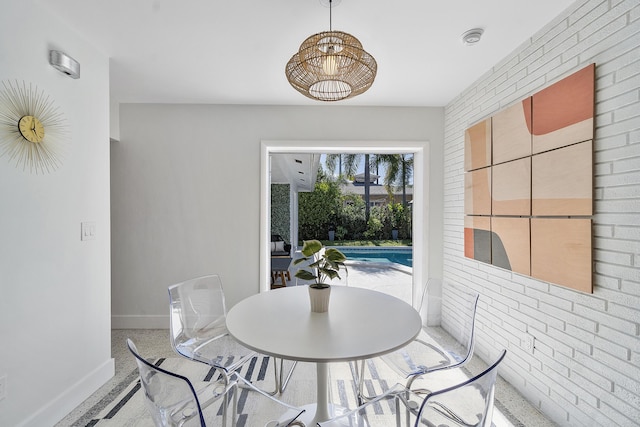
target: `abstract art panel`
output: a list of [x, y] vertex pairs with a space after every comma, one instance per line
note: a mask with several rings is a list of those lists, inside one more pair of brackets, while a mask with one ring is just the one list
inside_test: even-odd
[[531, 276], [545, 281], [570, 287], [583, 292], [592, 293], [592, 260], [591, 219], [555, 218], [531, 218]]
[[595, 91], [595, 64], [592, 64], [533, 95], [533, 150], [534, 154], [569, 145], [575, 143], [593, 139], [594, 131]]
[[499, 267], [522, 274], [530, 275], [530, 218], [502, 217], [491, 217], [492, 245], [492, 264]]
[[491, 215], [510, 215], [514, 216], [531, 215], [531, 157], [521, 159], [512, 161], [493, 166], [492, 169], [492, 187], [491, 194], [492, 202]]
[[532, 161], [532, 215], [537, 216], [580, 216], [592, 215], [592, 186], [592, 140], [533, 156]]
[[491, 168], [484, 168], [465, 173], [465, 206], [464, 208], [465, 214], [476, 215], [491, 215]]
[[595, 64], [591, 64], [552, 85], [474, 125], [465, 131], [465, 230], [465, 256], [508, 270], [585, 292], [593, 292], [592, 269], [591, 219], [586, 217], [593, 215], [593, 150], [595, 99]]
[[492, 125], [491, 118], [479, 122], [465, 131], [465, 159], [464, 170], [468, 171], [489, 166], [491, 163], [491, 155], [492, 149], [491, 145]]
[[464, 232], [465, 257], [477, 260], [486, 263], [491, 263], [491, 221], [490, 217], [482, 216], [466, 216]]
[[492, 118], [492, 131], [493, 165], [525, 157], [531, 155], [532, 151], [532, 126], [531, 99], [530, 97], [497, 113]]

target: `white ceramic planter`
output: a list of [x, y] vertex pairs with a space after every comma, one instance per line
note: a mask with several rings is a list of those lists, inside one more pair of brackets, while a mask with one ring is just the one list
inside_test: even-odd
[[321, 288], [319, 289], [308, 286], [310, 301], [311, 311], [317, 313], [323, 313], [328, 311], [330, 297], [331, 287]]

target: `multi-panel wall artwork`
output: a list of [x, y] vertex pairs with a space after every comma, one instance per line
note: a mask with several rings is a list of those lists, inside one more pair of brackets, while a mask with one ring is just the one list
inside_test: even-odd
[[595, 93], [595, 64], [592, 64], [564, 79], [472, 126], [465, 133], [465, 256], [512, 271], [585, 292], [592, 292], [592, 238], [593, 148]]

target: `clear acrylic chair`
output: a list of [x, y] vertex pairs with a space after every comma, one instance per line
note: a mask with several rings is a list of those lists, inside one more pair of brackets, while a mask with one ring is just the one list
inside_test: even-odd
[[[230, 380], [231, 374], [258, 354], [242, 345], [230, 336], [226, 328], [226, 303], [221, 278], [217, 275], [207, 275], [173, 285], [168, 288], [170, 300], [170, 337], [172, 347], [178, 354], [191, 360], [207, 364], [218, 369], [226, 381]], [[295, 367], [295, 362], [286, 377], [283, 374], [283, 360], [274, 360], [275, 389], [272, 394], [283, 392]]]
[[[305, 426], [296, 419], [305, 411], [284, 403], [258, 389], [234, 372], [228, 382], [223, 378], [202, 384], [198, 387], [187, 377], [152, 364], [141, 356], [133, 342], [128, 338], [127, 344], [137, 363], [146, 405], [156, 426], [211, 427], [215, 426], [226, 427], [228, 418], [232, 421], [231, 425], [235, 427], [256, 426], [282, 427], [287, 426]], [[227, 416], [230, 409], [232, 416]]]
[[226, 425], [226, 415], [228, 399], [228, 392], [235, 387], [235, 382], [213, 381], [197, 390], [187, 377], [166, 370], [151, 363], [141, 356], [133, 342], [127, 338], [128, 348], [135, 358], [137, 363], [141, 384], [144, 394], [145, 403], [156, 427], [167, 426], [206, 426], [203, 410], [216, 402], [217, 411], [221, 416], [219, 425]]
[[[422, 401], [420, 395], [412, 392], [405, 396], [401, 396], [409, 409], [408, 414], [408, 424], [412, 418], [415, 414], [414, 426], [437, 426], [464, 427], [468, 426], [487, 427], [492, 426], [492, 421], [498, 365], [502, 362], [506, 354], [506, 350], [502, 350], [497, 360], [481, 373], [465, 381], [450, 387], [428, 393]], [[417, 402], [421, 402], [418, 408]]]
[[[444, 328], [430, 325], [428, 313], [428, 293], [432, 279], [425, 285], [419, 310], [423, 323], [422, 330], [416, 340], [399, 350], [379, 357], [398, 374], [407, 380], [406, 388], [411, 389], [414, 381], [426, 374], [445, 369], [450, 369], [462, 366], [472, 358], [475, 341], [475, 321], [479, 294], [467, 288], [451, 283], [446, 286], [446, 292], [451, 293], [451, 298], [443, 299], [443, 303], [456, 304], [452, 310], [455, 314], [452, 320], [447, 323]], [[354, 379], [358, 385], [358, 394], [361, 402], [372, 398], [365, 393], [365, 367], [372, 361], [362, 361], [353, 368]]]
[[385, 427], [406, 425], [408, 427], [428, 426], [433, 427], [491, 427], [492, 421], [498, 365], [502, 362], [507, 352], [503, 349], [496, 361], [481, 373], [473, 377], [436, 391], [432, 391], [425, 395], [408, 390], [405, 386], [398, 384], [385, 392], [351, 411], [324, 422], [319, 423], [319, 427], [337, 427], [341, 426], [364, 427]]

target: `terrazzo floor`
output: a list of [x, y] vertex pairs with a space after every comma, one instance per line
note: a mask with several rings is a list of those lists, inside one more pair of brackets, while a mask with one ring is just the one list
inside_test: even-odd
[[[111, 379], [58, 423], [55, 427], [84, 427], [94, 414], [87, 412], [106, 396], [128, 375], [136, 368], [135, 363], [125, 344], [127, 338], [131, 338], [140, 349], [144, 349], [144, 354], [152, 354], [158, 357], [177, 357], [170, 346], [169, 330], [150, 330], [128, 329], [128, 330], [112, 330], [112, 355], [115, 360], [115, 376]], [[532, 406], [512, 387], [499, 377], [496, 389], [496, 397], [500, 404], [494, 418], [495, 427], [549, 427], [556, 426]], [[474, 357], [467, 367], [472, 373], [480, 372], [487, 365], [477, 357]], [[502, 412], [506, 414], [509, 421], [503, 419]]]
[[[93, 414], [87, 412], [106, 396], [136, 368], [134, 360], [126, 346], [126, 339], [130, 337], [145, 354], [157, 357], [178, 357], [171, 348], [168, 329], [157, 330], [145, 329], [125, 329], [121, 330], [112, 330], [112, 356], [115, 361], [115, 375], [93, 394], [58, 423], [54, 427], [84, 427]], [[551, 427], [556, 425], [545, 417], [508, 383], [499, 377], [496, 388], [496, 395], [498, 412], [494, 416], [495, 427]], [[369, 283], [369, 288], [389, 293], [406, 301], [411, 296], [411, 275], [402, 269], [391, 269], [374, 265], [350, 265], [348, 277], [341, 280], [351, 286], [358, 286], [358, 283]], [[466, 366], [473, 375], [480, 372], [487, 366], [479, 357], [475, 356]], [[293, 280], [288, 282], [286, 286], [296, 286], [295, 279], [292, 273]], [[387, 287], [387, 283], [394, 283], [393, 289]], [[379, 278], [379, 285], [371, 278]]]

